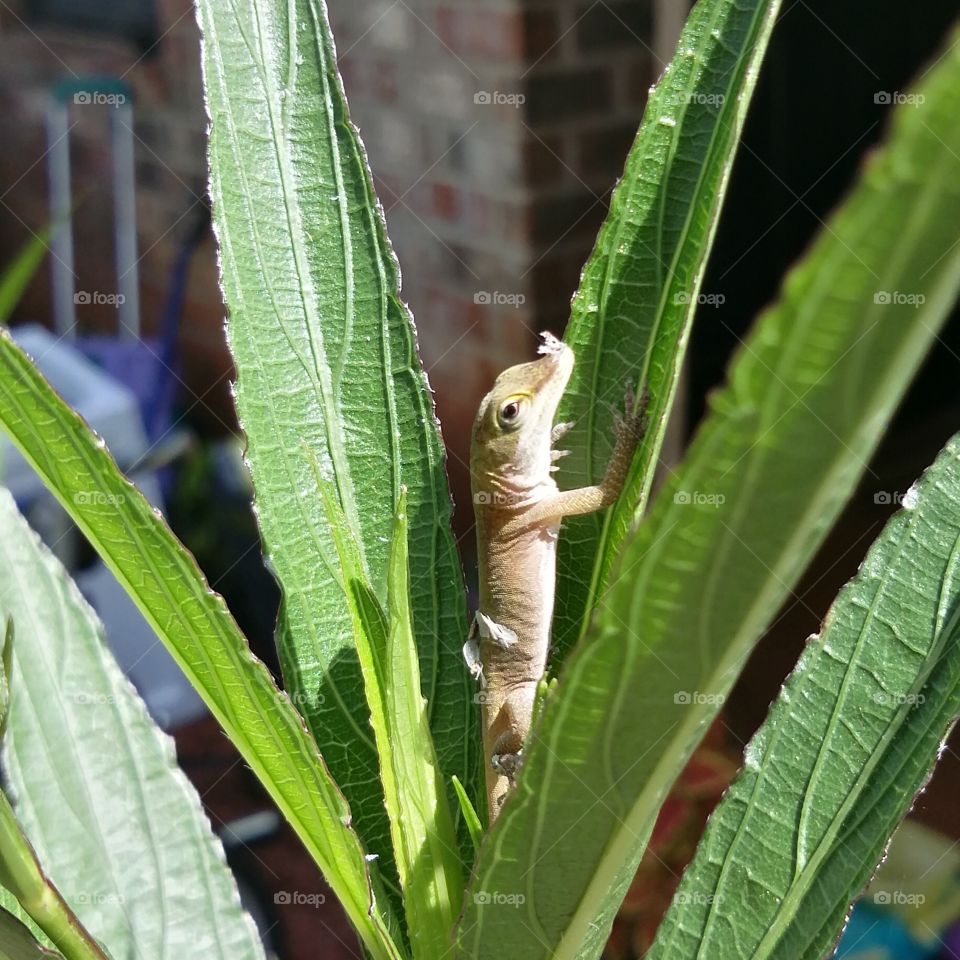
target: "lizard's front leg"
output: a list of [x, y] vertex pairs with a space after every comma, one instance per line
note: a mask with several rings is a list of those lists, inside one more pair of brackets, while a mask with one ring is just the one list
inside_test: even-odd
[[588, 514], [604, 508], [615, 502], [622, 490], [636, 449], [643, 437], [647, 427], [648, 394], [645, 389], [635, 405], [632, 389], [628, 386], [625, 401], [626, 414], [622, 417], [616, 414], [614, 419], [616, 441], [601, 484], [559, 492], [542, 500], [521, 516], [517, 517], [504, 527], [502, 535], [508, 537], [526, 528], [541, 525], [568, 516]]

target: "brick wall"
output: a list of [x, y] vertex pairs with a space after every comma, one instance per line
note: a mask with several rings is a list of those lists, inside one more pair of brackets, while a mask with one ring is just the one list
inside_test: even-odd
[[[572, 293], [642, 111], [643, 99], [656, 71], [651, 51], [651, 0], [470, 0], [330, 0], [331, 14], [352, 114], [361, 129], [403, 273], [404, 296], [412, 306], [450, 450], [450, 471], [457, 503], [467, 502], [468, 433], [477, 401], [501, 367], [531, 355], [538, 329], [562, 329]], [[2, 7], [0, 50], [0, 253], [6, 260], [47, 220], [44, 112], [48, 88], [63, 75], [115, 74], [123, 77], [134, 90], [141, 294], [144, 330], [155, 331], [163, 308], [173, 260], [200, 213], [205, 184], [204, 128], [197, 30], [189, 0], [161, 0], [157, 5], [159, 41], [146, 52], [123, 40], [27, 24], [17, 5]], [[217, 430], [233, 423], [214, 246], [208, 237], [193, 259], [182, 325], [183, 394], [192, 415]], [[109, 156], [105, 146], [108, 107], [71, 109], [74, 191], [82, 200], [75, 226], [77, 287], [108, 292], [113, 289]], [[45, 269], [29, 289], [19, 315], [42, 320], [50, 317], [49, 277]], [[111, 307], [79, 307], [80, 322], [100, 330], [113, 322]]]

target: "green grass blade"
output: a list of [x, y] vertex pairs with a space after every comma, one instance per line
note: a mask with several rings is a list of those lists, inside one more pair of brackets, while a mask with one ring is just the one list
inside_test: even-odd
[[372, 890], [364, 850], [350, 824], [350, 810], [287, 696], [277, 689], [265, 667], [254, 657], [221, 598], [210, 590], [194, 561], [143, 496], [118, 471], [102, 442], [58, 397], [5, 330], [0, 330], [0, 425], [89, 540], [148, 621], [314, 857], [373, 958], [395, 958], [400, 955], [391, 937], [388, 905], [381, 895], [371, 907]]
[[6, 323], [34, 275], [48, 249], [48, 231], [44, 230], [29, 241], [10, 266], [6, 268], [0, 281], [0, 324]]
[[577, 362], [557, 417], [576, 424], [564, 444], [572, 453], [560, 462], [558, 481], [564, 489], [600, 482], [614, 441], [612, 408], [621, 404], [626, 383], [648, 386], [650, 426], [617, 505], [602, 514], [565, 519], [559, 544], [557, 604], [552, 637], [556, 658], [562, 658], [586, 628], [588, 615], [602, 592], [615, 556], [632, 521], [645, 509], [678, 379], [706, 259], [712, 243], [737, 145], [779, 4], [770, 0], [700, 0], [692, 11], [679, 42], [678, 52], [650, 96], [642, 123], [574, 301], [565, 339], [575, 351]]
[[479, 852], [480, 845], [483, 837], [484, 829], [479, 817], [465, 789], [457, 777], [453, 777], [452, 784], [459, 803], [463, 819], [467, 826], [475, 855]]
[[893, 518], [872, 547], [857, 576], [840, 593], [757, 735], [746, 749], [746, 765], [717, 809], [648, 957], [653, 960], [810, 958], [828, 956], [840, 933], [850, 904], [870, 877], [891, 834], [926, 781], [947, 731], [960, 714], [960, 436], [954, 439], [907, 496], [904, 508]]
[[[960, 46], [953, 47], [916, 88], [924, 103], [896, 111], [890, 141], [873, 155], [861, 181], [785, 284], [781, 301], [764, 315], [732, 365], [729, 385], [714, 397], [711, 412], [675, 475], [666, 483], [645, 520], [628, 540], [591, 632], [571, 657], [537, 727], [517, 788], [487, 840], [475, 873], [459, 938], [469, 956], [494, 958], [509, 945], [512, 957], [595, 957], [670, 786], [735, 680], [744, 659], [797, 580], [851, 493], [899, 400], [950, 310], [960, 287], [960, 247], [955, 241], [960, 216], [960, 124]], [[523, 908], [508, 909], [478, 893], [524, 896]], [[918, 299], [879, 295], [898, 291]]]
[[409, 603], [409, 578], [405, 491], [401, 490], [394, 529], [388, 579], [388, 605], [389, 615], [385, 614], [364, 573], [360, 552], [330, 482], [317, 473], [318, 485], [337, 552], [337, 574], [351, 616], [377, 750], [381, 759], [381, 776], [413, 956], [427, 960], [441, 956], [449, 947], [453, 925], [460, 910], [464, 884], [456, 835], [434, 752], [425, 705], [420, 689], [419, 666]]
[[255, 925], [240, 907], [236, 885], [192, 785], [177, 766], [173, 742], [158, 729], [107, 648], [99, 622], [61, 566], [19, 516], [10, 494], [0, 487], [0, 615], [8, 615], [19, 625], [11, 663], [11, 703], [2, 764], [18, 818], [52, 881], [96, 938], [117, 958], [136, 954], [168, 959], [192, 952], [211, 960], [263, 960], [263, 951]]
[[205, 79], [211, 124], [211, 191], [220, 245], [223, 287], [230, 310], [229, 336], [238, 371], [236, 402], [246, 436], [261, 525], [271, 562], [284, 590], [284, 625], [279, 640], [286, 679], [353, 811], [355, 825], [366, 845], [390, 874], [391, 844], [359, 666], [339, 589], [317, 554], [332, 536], [313, 484], [312, 457], [332, 476], [370, 583], [384, 606], [394, 508], [401, 486], [408, 487], [412, 606], [422, 683], [442, 771], [461, 776], [475, 794], [479, 780], [479, 730], [469, 677], [460, 652], [467, 628], [465, 594], [453, 537], [441, 442], [409, 312], [398, 297], [398, 274], [357, 131], [349, 120], [324, 6], [315, 0], [201, 0], [199, 10], [204, 36]]
[[16, 898], [20, 906], [63, 954], [66, 960], [111, 960], [109, 956], [82, 925], [56, 888], [44, 874], [36, 855], [20, 827], [5, 794], [0, 793], [0, 884]]

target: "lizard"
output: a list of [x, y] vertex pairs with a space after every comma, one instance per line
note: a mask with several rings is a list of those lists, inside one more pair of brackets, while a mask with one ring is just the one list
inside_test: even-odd
[[615, 415], [615, 445], [601, 483], [561, 492], [553, 478], [557, 461], [568, 452], [553, 447], [574, 424], [553, 422], [574, 366], [574, 351], [549, 333], [543, 333], [539, 359], [510, 367], [500, 374], [481, 403], [472, 430], [470, 454], [471, 484], [475, 515], [479, 576], [479, 605], [463, 655], [482, 685], [477, 698], [481, 706], [486, 788], [489, 822], [493, 824], [522, 761], [522, 749], [529, 732], [537, 690], [546, 668], [555, 591], [556, 547], [562, 517], [591, 513], [611, 505], [620, 494], [636, 448], [646, 428], [646, 392], [637, 403], [628, 387], [625, 416]]

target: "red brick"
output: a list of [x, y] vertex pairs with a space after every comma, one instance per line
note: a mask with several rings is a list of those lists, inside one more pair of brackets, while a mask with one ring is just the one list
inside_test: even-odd
[[532, 238], [535, 243], [554, 244], [577, 237], [595, 235], [606, 214], [606, 203], [604, 199], [599, 200], [588, 190], [581, 189], [558, 196], [546, 196], [535, 198], [532, 209]]
[[630, 104], [641, 106], [646, 104], [651, 86], [657, 79], [652, 55], [632, 61], [627, 68], [625, 87], [625, 99]]
[[585, 51], [620, 49], [646, 49], [652, 34], [652, 12], [649, 0], [626, 0], [626, 2], [607, 2], [584, 6], [578, 11], [581, 15], [576, 28], [578, 44]]
[[370, 88], [370, 93], [379, 103], [392, 103], [396, 101], [398, 89], [397, 80], [397, 64], [394, 60], [381, 59], [372, 63], [372, 70]]
[[460, 216], [463, 206], [461, 194], [457, 189], [446, 183], [436, 183], [432, 185], [433, 199], [433, 209], [437, 216], [444, 220], [455, 220]]
[[522, 13], [524, 59], [529, 62], [548, 61], [561, 53], [561, 32], [556, 12], [550, 9], [530, 9]]
[[522, 147], [525, 179], [533, 188], [555, 184], [567, 173], [566, 165], [562, 157], [563, 145], [561, 138], [557, 136], [540, 136], [531, 134], [524, 142]]
[[440, 6], [436, 15], [437, 33], [442, 43], [451, 51], [460, 57], [481, 59], [499, 62], [520, 60], [524, 53], [524, 26], [522, 17], [516, 12], [495, 11], [487, 9], [467, 9], [462, 6]]
[[554, 124], [560, 121], [595, 115], [608, 109], [611, 103], [612, 84], [609, 72], [603, 68], [597, 67], [584, 69], [548, 70], [536, 73], [529, 79], [526, 90], [526, 110], [530, 123]]
[[631, 120], [582, 133], [577, 137], [578, 145], [578, 156], [577, 169], [580, 176], [589, 183], [598, 181], [611, 182], [621, 175], [628, 152], [636, 136], [638, 123]]

